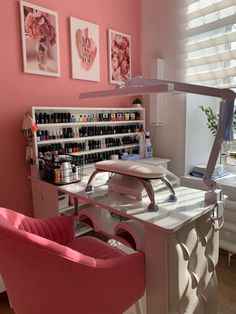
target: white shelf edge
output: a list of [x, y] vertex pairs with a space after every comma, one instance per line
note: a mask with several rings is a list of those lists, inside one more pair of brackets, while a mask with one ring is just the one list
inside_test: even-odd
[[105, 125], [128, 124], [139, 124], [144, 123], [144, 120], [131, 120], [125, 121], [121, 120], [123, 121], [108, 121], [90, 122], [76, 122], [58, 123], [53, 123], [41, 124], [37, 124], [38, 129], [47, 128], [51, 128], [67, 126], [98, 126]]
[[85, 226], [85, 227], [80, 229], [79, 231], [75, 230], [75, 237], [81, 236], [82, 235], [88, 232], [93, 230], [93, 228], [89, 226]]
[[142, 111], [146, 108], [140, 107], [120, 107], [116, 108], [110, 107], [71, 107], [58, 107], [40, 106], [32, 106], [32, 110], [43, 110], [48, 111], [57, 110], [61, 110], [61, 112], [74, 111], [85, 111], [90, 113], [92, 111], [103, 111], [107, 112], [114, 111]]
[[79, 152], [70, 153], [70, 155], [79, 156], [87, 155], [96, 153], [109, 151], [116, 150], [132, 148], [134, 148], [138, 146], [139, 146], [138, 142], [137, 144], [127, 145], [118, 146], [108, 147], [100, 149], [96, 149], [87, 151], [83, 151]]
[[72, 209], [74, 209], [74, 205], [70, 205], [72, 206], [68, 206], [64, 208], [58, 210], [59, 214], [62, 214]]
[[37, 142], [38, 146], [49, 144], [60, 143], [64, 143], [78, 141], [84, 142], [90, 140], [94, 140], [108, 138], [119, 138], [129, 136], [135, 136], [139, 134], [139, 132], [133, 132], [131, 133], [124, 133], [112, 134], [102, 135], [98, 135], [83, 137], [78, 137], [68, 138], [58, 139], [39, 141]]

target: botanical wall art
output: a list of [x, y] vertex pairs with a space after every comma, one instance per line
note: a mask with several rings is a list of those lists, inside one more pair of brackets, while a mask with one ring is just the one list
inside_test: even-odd
[[72, 78], [76, 79], [80, 79], [94, 81], [100, 81], [99, 51], [99, 26], [95, 24], [72, 17], [70, 19], [71, 43], [72, 72]]
[[131, 78], [131, 39], [130, 35], [129, 35], [112, 30], [108, 30], [108, 44], [109, 50], [108, 54], [109, 60], [109, 73], [110, 83], [118, 83], [121, 81]]
[[59, 47], [59, 41], [58, 30], [57, 13], [53, 11], [46, 9], [24, 1], [20, 1], [21, 25], [22, 38], [23, 56], [24, 72], [29, 73], [45, 75], [56, 76], [60, 76]]

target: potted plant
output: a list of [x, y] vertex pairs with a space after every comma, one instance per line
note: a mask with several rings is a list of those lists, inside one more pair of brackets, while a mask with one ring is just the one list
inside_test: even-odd
[[[215, 137], [218, 128], [218, 124], [219, 114], [218, 114], [215, 112], [213, 110], [210, 106], [205, 106], [201, 105], [200, 108], [205, 114], [207, 118], [207, 126], [208, 128]], [[236, 153], [234, 152], [232, 152], [231, 143], [227, 143], [229, 142], [223, 144], [226, 144], [224, 145], [223, 145], [221, 154], [220, 155], [220, 162], [222, 162], [221, 158], [223, 157], [223, 163], [225, 164], [229, 164], [228, 160], [229, 158], [236, 159]], [[235, 132], [236, 130], [236, 111], [235, 109], [233, 116], [233, 128]]]
[[[213, 135], [215, 136], [217, 131], [218, 125], [219, 114], [215, 113], [211, 107], [209, 106], [205, 106], [201, 105], [200, 108], [205, 114], [207, 118], [207, 125]], [[235, 109], [233, 116], [233, 127], [236, 132], [236, 111]]]
[[142, 101], [138, 98], [136, 98], [132, 103], [134, 107], [142, 107]]

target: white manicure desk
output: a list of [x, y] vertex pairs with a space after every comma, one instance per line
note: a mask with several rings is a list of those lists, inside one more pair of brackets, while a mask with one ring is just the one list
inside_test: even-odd
[[[68, 187], [63, 190], [72, 194], [79, 201], [90, 203], [94, 207], [87, 210], [87, 215], [92, 220], [95, 214], [95, 223], [98, 229], [109, 224], [101, 222], [107, 221], [109, 217], [104, 210], [115, 213], [130, 219], [126, 223], [128, 227], [122, 227], [131, 233], [136, 243], [136, 248], [144, 250], [146, 258], [146, 314], [153, 314], [204, 314], [217, 314], [217, 282], [215, 269], [218, 259], [219, 242], [218, 221], [223, 219], [223, 201], [222, 192], [218, 185], [212, 178], [214, 170], [221, 147], [222, 142], [232, 140], [232, 125], [235, 100], [236, 96], [235, 92], [229, 89], [222, 89], [166, 80], [162, 80], [138, 76], [127, 80], [113, 89], [87, 92], [81, 93], [79, 98], [84, 100], [96, 98], [144, 95], [156, 93], [165, 93], [180, 92], [211, 96], [220, 99], [219, 125], [211, 151], [203, 181], [208, 191], [205, 198], [205, 192], [180, 186], [175, 188], [175, 192], [170, 198], [170, 189], [168, 189], [168, 181], [164, 186], [157, 185], [151, 188], [149, 183], [144, 185], [148, 196], [144, 196], [139, 200], [110, 190], [106, 184], [98, 185], [91, 192], [85, 193], [84, 189], [89, 190], [87, 186], [81, 184], [79, 188]], [[119, 226], [115, 225], [109, 232], [119, 236]], [[158, 211], [154, 211], [153, 199], [158, 206]], [[169, 201], [177, 198], [176, 202]], [[99, 215], [99, 211], [103, 213]]]
[[[121, 193], [110, 191], [107, 184], [107, 178], [103, 173], [93, 180], [93, 190], [89, 192], [84, 192], [89, 177], [85, 176], [80, 183], [61, 186], [59, 190], [73, 197], [78, 208], [78, 217], [90, 219], [95, 230], [104, 233], [122, 241], [122, 234], [130, 234], [137, 249], [145, 251], [146, 261], [146, 314], [153, 314], [177, 313], [198, 314], [206, 313], [211, 314], [217, 313], [217, 282], [215, 269], [218, 259], [218, 231], [211, 219], [214, 204], [206, 204], [204, 200], [204, 191], [179, 186], [174, 188], [177, 198], [177, 202], [170, 202], [168, 198], [170, 194], [169, 190], [163, 183], [157, 180], [153, 180], [153, 188], [158, 211], [146, 211], [151, 200], [145, 193], [141, 200]], [[129, 220], [123, 221], [115, 218], [110, 213], [127, 218]], [[86, 203], [86, 206], [79, 206]]]

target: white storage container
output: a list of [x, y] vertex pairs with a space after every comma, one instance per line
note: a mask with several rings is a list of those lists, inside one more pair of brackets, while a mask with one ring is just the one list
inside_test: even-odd
[[58, 196], [58, 207], [59, 211], [69, 206], [69, 194], [60, 193]]

